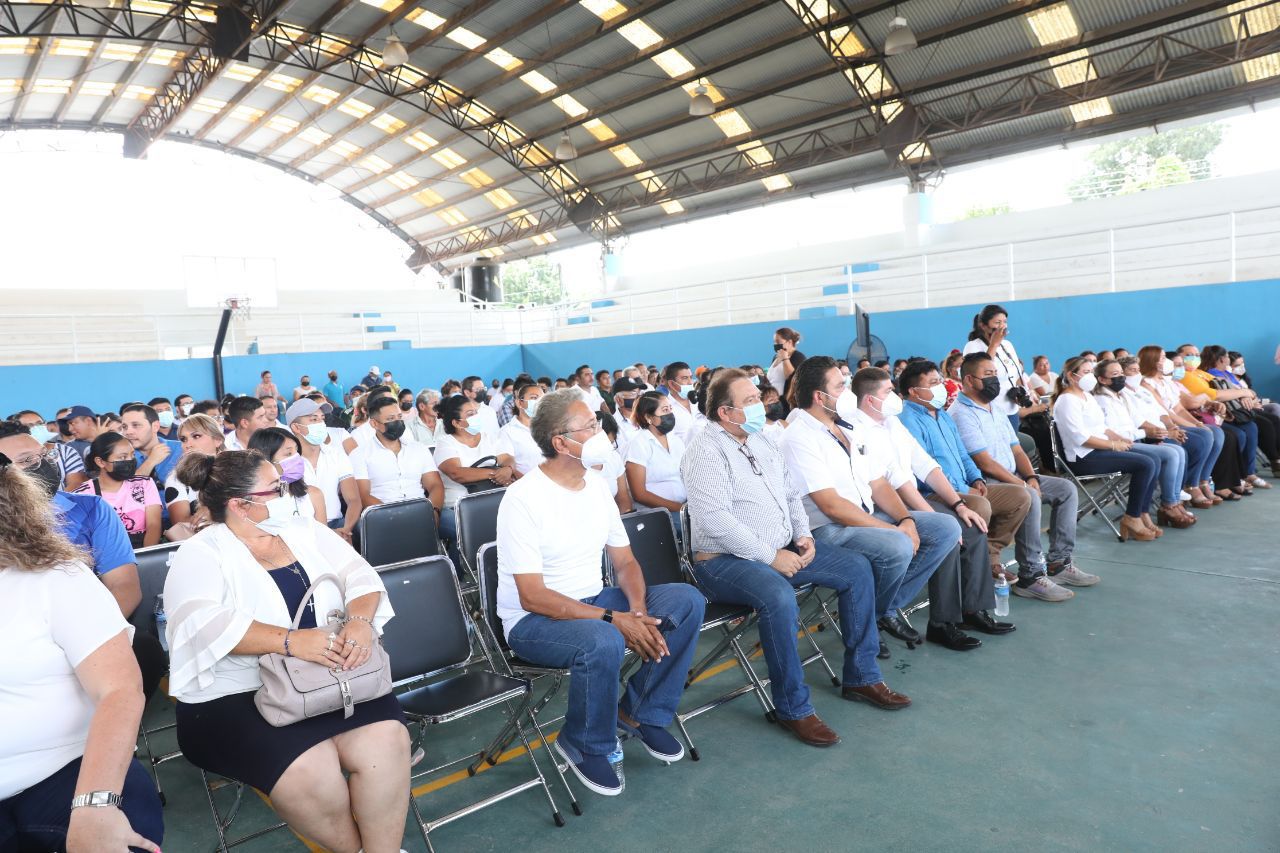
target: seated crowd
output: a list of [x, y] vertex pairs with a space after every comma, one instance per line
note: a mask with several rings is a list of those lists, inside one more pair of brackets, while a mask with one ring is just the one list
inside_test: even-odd
[[[887, 711], [913, 704], [887, 684], [878, 662], [892, 656], [886, 638], [968, 652], [1016, 627], [995, 617], [995, 586], [1041, 602], [1062, 603], [1101, 581], [1074, 559], [1084, 476], [1127, 475], [1120, 536], [1145, 542], [1195, 525], [1198, 512], [1272, 488], [1259, 472], [1259, 458], [1280, 477], [1280, 408], [1254, 391], [1241, 356], [1218, 345], [1084, 352], [1052, 369], [1048, 357], [1034, 356], [1029, 372], [1010, 342], [1006, 309], [991, 304], [975, 317], [969, 341], [937, 364], [921, 357], [855, 365], [798, 351], [799, 333], [778, 328], [770, 366], [694, 368], [685, 362], [595, 371], [584, 364], [566, 378], [463, 379], [415, 392], [376, 367], [348, 390], [334, 370], [320, 389], [304, 375], [286, 398], [266, 371], [252, 394], [199, 402], [189, 395], [125, 403], [115, 415], [72, 404], [50, 417], [25, 409], [0, 425], [0, 583], [15, 614], [23, 656], [4, 676], [7, 742], [0, 752], [0, 849], [158, 849], [163, 830], [156, 792], [131, 752], [142, 709], [167, 670], [181, 750], [195, 766], [256, 787], [294, 830], [330, 850], [398, 851], [409, 798], [410, 743], [401, 707], [391, 695], [276, 728], [256, 708], [260, 655], [279, 654], [345, 670], [363, 665], [393, 612], [378, 573], [353, 545], [364, 508], [409, 499], [429, 500], [442, 542], [458, 566], [456, 506], [472, 490], [506, 488], [497, 519], [497, 610], [508, 645], [526, 662], [570, 671], [567, 713], [553, 748], [585, 787], [608, 796], [622, 791], [610, 756], [621, 737], [667, 763], [684, 757], [684, 746], [671, 732], [708, 602], [753, 608], [778, 723], [806, 745], [829, 747], [841, 738], [815, 711], [797, 639], [799, 589], [830, 590], [844, 650], [838, 696]], [[690, 560], [690, 582], [647, 588], [621, 516], [646, 507], [665, 511]], [[142, 601], [134, 549], [179, 541], [165, 585], [166, 647], [125, 623]], [[927, 588], [929, 617], [922, 635], [904, 614]], [[619, 693], [619, 677], [628, 649], [641, 661]], [[341, 589], [321, 584], [304, 607], [307, 589], [322, 575], [336, 576]], [[606, 586], [600, 568], [606, 555], [617, 586]], [[346, 615], [339, 627], [316, 618], [335, 610]]]

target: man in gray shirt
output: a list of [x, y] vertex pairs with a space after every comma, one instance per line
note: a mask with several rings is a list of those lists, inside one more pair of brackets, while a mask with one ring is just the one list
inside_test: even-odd
[[842, 636], [845, 647], [842, 696], [892, 711], [907, 706], [911, 700], [885, 686], [876, 660], [879, 644], [874, 615], [874, 579], [867, 558], [846, 548], [814, 545], [798, 491], [789, 482], [778, 446], [760, 433], [765, 421], [759, 391], [741, 369], [721, 369], [709, 385], [706, 412], [709, 422], [688, 444], [681, 465], [691, 523], [695, 577], [711, 601], [749, 605], [759, 612], [759, 633], [771, 680], [770, 687], [779, 722], [809, 746], [829, 746], [839, 742], [839, 736], [816, 716], [804, 678], [797, 642], [798, 609], [794, 587], [812, 584], [836, 590]]

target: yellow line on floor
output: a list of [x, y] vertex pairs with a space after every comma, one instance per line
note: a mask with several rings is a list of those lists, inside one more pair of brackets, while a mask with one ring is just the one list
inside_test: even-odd
[[[467, 770], [463, 769], [412, 789], [412, 795], [416, 798], [443, 788], [470, 777]], [[524, 753], [523, 745], [511, 749], [499, 756], [496, 763], [502, 764]], [[492, 766], [486, 761], [482, 761], [476, 775], [487, 770]], [[547, 737], [545, 744], [548, 748], [558, 735], [558, 731]], [[531, 747], [535, 749], [544, 743], [540, 740], [532, 740]]]
[[[286, 827], [305, 846], [313, 853], [326, 853], [326, 849], [309, 841], [309, 840], [299, 834], [290, 827]], [[271, 809], [273, 814], [276, 814], [269, 797], [255, 788], [250, 789]]]

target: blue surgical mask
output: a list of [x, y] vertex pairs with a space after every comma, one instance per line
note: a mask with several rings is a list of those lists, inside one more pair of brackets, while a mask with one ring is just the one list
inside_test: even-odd
[[172, 411], [164, 411], [158, 413], [158, 422], [162, 429], [168, 430], [173, 424], [175, 419]]
[[760, 383], [760, 379], [758, 375], [753, 375], [749, 378], [754, 386], [758, 387]]
[[327, 429], [325, 423], [314, 423], [306, 425], [306, 433], [303, 438], [310, 444], [314, 446], [319, 446], [324, 444], [328, 437]]
[[474, 436], [481, 434], [482, 430], [480, 426], [469, 423], [465, 427], [465, 431], [469, 434]]
[[525, 414], [531, 419], [534, 417], [537, 409], [540, 398], [535, 398], [526, 401], [526, 405]]
[[928, 403], [936, 410], [940, 410], [944, 407], [947, 397], [947, 391], [945, 385], [941, 385], [934, 386], [930, 389], [931, 397]]
[[763, 402], [757, 402], [741, 409], [746, 416], [746, 420], [741, 426], [748, 434], [752, 434], [760, 432], [766, 424], [766, 410]]
[[55, 436], [42, 424], [37, 424], [30, 429], [30, 436], [42, 445], [46, 444], [53, 440]]
[[1186, 368], [1179, 366], [1175, 366], [1171, 375], [1172, 378], [1176, 381], [1180, 381], [1186, 376]]
[[696, 390], [696, 385], [680, 385], [679, 387], [681, 396], [686, 398]]

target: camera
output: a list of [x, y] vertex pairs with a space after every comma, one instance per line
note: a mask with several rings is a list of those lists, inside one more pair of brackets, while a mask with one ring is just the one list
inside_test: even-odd
[[1027, 390], [1021, 386], [1014, 386], [1006, 392], [1006, 398], [1021, 408], [1031, 407], [1034, 404]]

